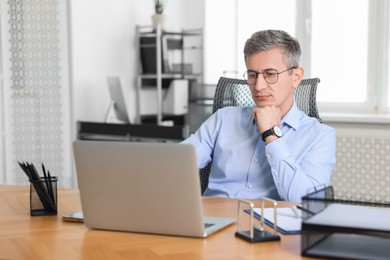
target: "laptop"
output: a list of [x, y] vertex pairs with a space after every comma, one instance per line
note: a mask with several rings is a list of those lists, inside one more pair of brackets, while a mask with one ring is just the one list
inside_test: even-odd
[[86, 141], [76, 140], [73, 145], [84, 222], [87, 227], [95, 229], [147, 233], [194, 237], [205, 237], [235, 222], [233, 218], [210, 217], [204, 216], [200, 187], [199, 172], [196, 162], [196, 153], [194, 147], [188, 144], [97, 141]]

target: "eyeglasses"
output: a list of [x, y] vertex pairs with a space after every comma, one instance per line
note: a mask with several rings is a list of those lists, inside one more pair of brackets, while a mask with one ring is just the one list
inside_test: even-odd
[[253, 85], [256, 84], [257, 80], [259, 74], [262, 74], [265, 81], [269, 84], [274, 84], [278, 81], [279, 77], [279, 74], [283, 73], [292, 69], [296, 69], [296, 67], [292, 67], [280, 72], [274, 69], [269, 69], [265, 70], [262, 72], [258, 72], [250, 70], [246, 71], [243, 76], [247, 80], [249, 85]]

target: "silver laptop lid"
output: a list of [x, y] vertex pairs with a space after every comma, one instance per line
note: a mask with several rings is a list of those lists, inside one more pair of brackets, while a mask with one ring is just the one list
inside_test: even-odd
[[196, 155], [193, 146], [185, 144], [157, 143], [111, 142], [103, 141], [74, 141], [74, 151], [82, 208], [84, 216], [84, 222], [89, 228], [137, 232], [201, 237], [204, 236], [203, 212], [200, 189], [199, 172], [196, 165]]

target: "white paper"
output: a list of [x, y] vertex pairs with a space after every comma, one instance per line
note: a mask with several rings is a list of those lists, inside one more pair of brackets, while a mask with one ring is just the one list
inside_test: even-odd
[[322, 225], [351, 228], [368, 229], [378, 230], [383, 231], [390, 231], [390, 208], [375, 207], [354, 205], [339, 204], [335, 203], [330, 205], [323, 210], [307, 220], [305, 220], [305, 223], [310, 224]]
[[[300, 216], [297, 216], [293, 209], [290, 207], [287, 207], [283, 208], [277, 208], [277, 224], [278, 228], [282, 229], [287, 232], [296, 232], [301, 230], [301, 221], [302, 223]], [[268, 221], [274, 224], [274, 209], [272, 208], [265, 208], [264, 211], [264, 218]], [[261, 209], [259, 208], [255, 208], [254, 211], [259, 216], [261, 216]]]

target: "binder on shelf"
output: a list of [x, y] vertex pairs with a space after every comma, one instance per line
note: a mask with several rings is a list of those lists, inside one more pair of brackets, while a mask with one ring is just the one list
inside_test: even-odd
[[[157, 73], [156, 48], [157, 45], [155, 36], [141, 36], [139, 40], [140, 42], [140, 54], [142, 69], [143, 74], [155, 74]], [[162, 64], [162, 71], [164, 74], [166, 69], [163, 62]], [[164, 57], [163, 50], [161, 56]]]
[[[140, 55], [142, 70], [142, 74], [157, 74], [157, 60], [156, 53], [157, 41], [158, 37], [161, 37], [161, 57], [162, 73], [180, 74], [184, 74], [189, 75], [193, 73], [192, 68], [193, 68], [193, 64], [183, 61], [184, 43], [184, 37], [187, 36], [183, 33], [162, 33], [160, 36], [156, 35], [141, 35], [139, 38]], [[193, 46], [192, 49], [196, 49]]]
[[[182, 30], [177, 32], [155, 30], [150, 26], [136, 26], [136, 35], [139, 51], [137, 59], [138, 72], [137, 79], [137, 95], [142, 99], [147, 95], [152, 95], [153, 91], [159, 94], [154, 97], [158, 104], [162, 104], [165, 98], [165, 94], [169, 93], [172, 82], [176, 80], [188, 80], [188, 87], [179, 90], [181, 91], [194, 88], [199, 86], [203, 87], [203, 39], [203, 29]], [[176, 124], [183, 125], [186, 106], [182, 106], [179, 110], [174, 107], [165, 106], [160, 108], [152, 114], [148, 111], [143, 111], [144, 107], [141, 101], [137, 103], [137, 122], [158, 124], [162, 124], [162, 121], [172, 121]], [[181, 99], [190, 99], [181, 96]], [[189, 90], [185, 94], [190, 94]], [[150, 104], [149, 99], [147, 104]]]
[[181, 73], [181, 71], [175, 70], [174, 71], [173, 64], [183, 61], [182, 60], [183, 42], [183, 36], [179, 35], [172, 35], [168, 34], [162, 36], [162, 61], [163, 69], [165, 73]]
[[[183, 38], [181, 35], [161, 34], [161, 57], [162, 73], [181, 73], [181, 69], [179, 72], [177, 68], [172, 66], [175, 64], [182, 64]], [[139, 40], [140, 40], [140, 55], [142, 67], [142, 72], [145, 74], [156, 74], [157, 72], [156, 45], [157, 47], [156, 39], [158, 38], [155, 36], [141, 36]], [[188, 63], [186, 66], [188, 72]]]
[[365, 202], [339, 199], [335, 198], [333, 188], [330, 186], [309, 194], [302, 198], [302, 205], [305, 209], [302, 213], [301, 255], [305, 256], [327, 258], [350, 259], [385, 259], [389, 257], [390, 253], [390, 216], [390, 204], [371, 202]]

